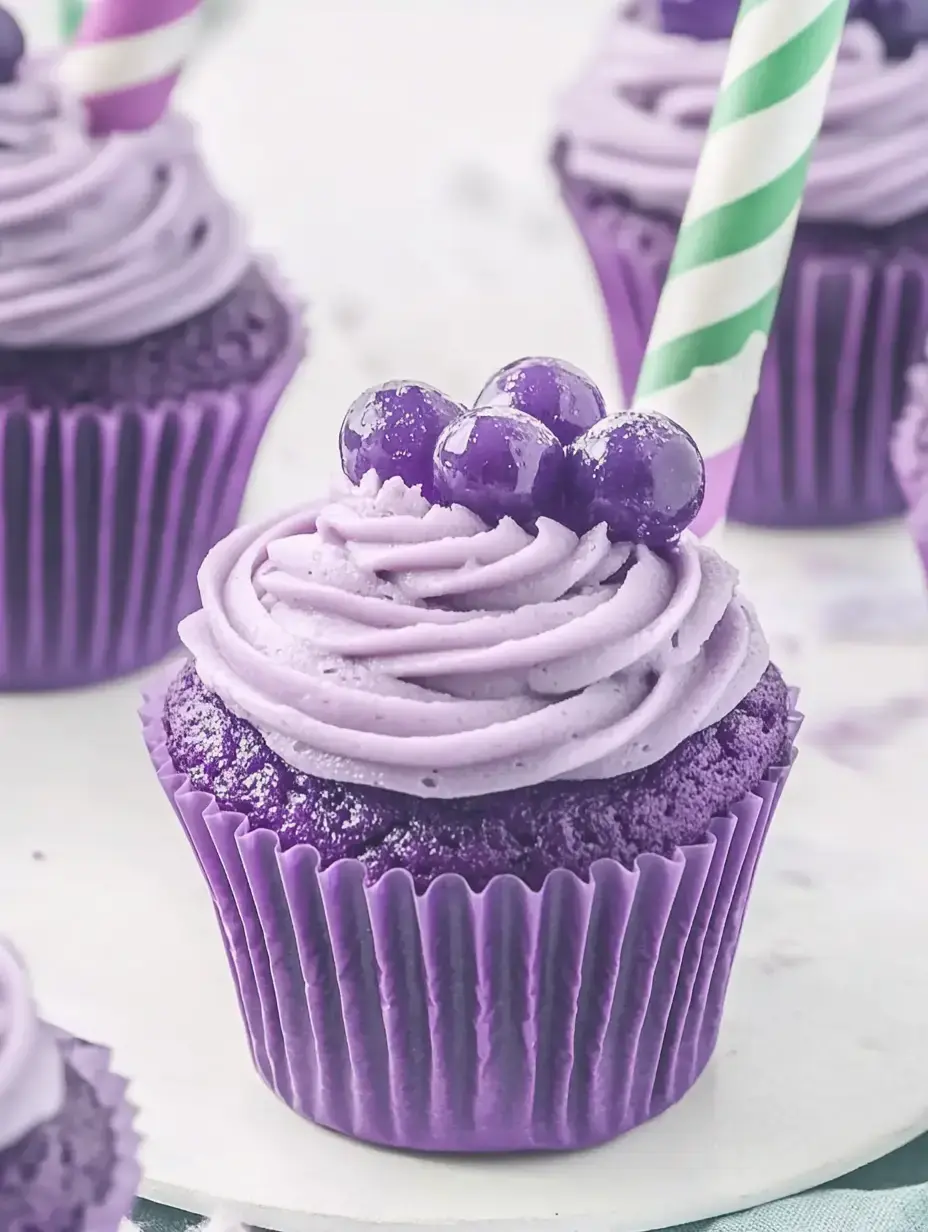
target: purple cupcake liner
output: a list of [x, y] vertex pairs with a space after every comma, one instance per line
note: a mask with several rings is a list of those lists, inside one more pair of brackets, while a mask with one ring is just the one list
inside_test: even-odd
[[[880, 234], [799, 223], [762, 371], [760, 386], [744, 441], [729, 505], [730, 519], [759, 526], [805, 528], [850, 525], [898, 516], [905, 507], [889, 458], [890, 435], [905, 401], [905, 371], [921, 356], [928, 322], [928, 222], [926, 218]], [[616, 357], [627, 398], [632, 395], [678, 229], [673, 221], [640, 212], [560, 173], [563, 198], [588, 248], [606, 304]]]
[[908, 515], [907, 522], [909, 530], [915, 542], [927, 581], [928, 581], [928, 499]]
[[909, 395], [906, 409], [894, 429], [891, 445], [891, 456], [897, 478], [908, 507], [907, 524], [917, 548], [928, 580], [928, 364], [920, 362], [911, 369], [908, 380]]
[[891, 444], [891, 457], [898, 483], [907, 505], [912, 508], [928, 497], [928, 363], [921, 362], [913, 366], [908, 375], [908, 396], [905, 410], [894, 428]]
[[127, 1081], [113, 1073], [110, 1067], [110, 1053], [108, 1049], [78, 1039], [57, 1028], [52, 1028], [67, 1063], [92, 1086], [101, 1104], [110, 1114], [110, 1127], [113, 1137], [116, 1166], [103, 1192], [93, 1207], [87, 1210], [80, 1232], [117, 1232], [123, 1219], [131, 1213], [141, 1178], [141, 1172], [138, 1160], [139, 1138], [133, 1127], [135, 1110], [126, 1098]]
[[260, 382], [147, 407], [102, 408], [85, 404], [61, 411], [30, 409], [11, 400], [0, 408], [0, 691], [37, 690], [88, 685], [132, 672], [164, 658], [177, 644], [177, 623], [198, 606], [196, 571], [210, 548], [234, 528], [257, 450], [271, 415], [305, 354], [306, 336], [301, 307], [274, 280], [275, 288], [294, 319], [288, 346]]
[[[706, 840], [665, 857], [644, 854], [631, 870], [606, 858], [594, 864], [589, 883], [566, 871], [551, 872], [538, 892], [510, 875], [497, 876], [478, 894], [459, 875], [443, 874], [419, 897], [406, 870], [393, 869], [368, 886], [360, 862], [346, 859], [320, 870], [318, 851], [306, 845], [283, 851], [274, 832], [250, 829], [243, 815], [221, 811], [213, 795], [196, 790], [174, 766], [163, 739], [164, 687], [155, 687], [142, 706], [144, 737], [162, 785], [188, 837], [211, 890], [255, 1064], [264, 1081], [293, 1111], [341, 1133], [378, 1144], [434, 1152], [499, 1152], [582, 1148], [607, 1141], [664, 1111], [683, 1096], [704, 1069], [716, 1044], [727, 985], [758, 856], [796, 752], [712, 826]], [[801, 716], [792, 714], [789, 734], [794, 740]]]

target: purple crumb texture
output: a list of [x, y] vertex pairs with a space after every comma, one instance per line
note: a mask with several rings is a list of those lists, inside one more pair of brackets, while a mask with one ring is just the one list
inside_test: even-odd
[[66, 1099], [60, 1115], [29, 1132], [20, 1141], [0, 1153], [0, 1229], [4, 1232], [82, 1232], [86, 1214], [105, 1203], [117, 1168], [118, 1152], [109, 1109], [102, 1104], [92, 1085], [68, 1065], [65, 1071]]
[[789, 692], [777, 668], [770, 664], [758, 686], [720, 722], [691, 737], [655, 765], [611, 780], [549, 783], [526, 789], [452, 800], [423, 800], [379, 789], [339, 783], [298, 772], [273, 753], [253, 726], [231, 713], [201, 682], [192, 664], [186, 664], [168, 689], [163, 715], [167, 748], [177, 770], [188, 775], [194, 788], [212, 793], [222, 809], [244, 813], [251, 827], [275, 830], [284, 849], [307, 843], [319, 850], [323, 869], [341, 858], [355, 858], [364, 865], [369, 885], [393, 867], [407, 868], [419, 893], [443, 872], [459, 873], [478, 892], [496, 874], [511, 873], [536, 890], [549, 872], [562, 867], [585, 878], [596, 859], [613, 858], [628, 866], [644, 851], [670, 855], [676, 847], [704, 839], [711, 821], [757, 785], [771, 767], [784, 764], [789, 752]]
[[64, 410], [87, 403], [107, 410], [125, 404], [154, 406], [163, 401], [182, 400], [192, 393], [223, 390], [260, 381], [287, 347], [294, 329], [291, 310], [282, 302], [265, 274], [256, 265], [247, 272], [237, 287], [214, 307], [181, 324], [130, 343], [97, 348], [41, 348], [33, 350], [0, 350], [0, 386], [8, 393], [15, 391], [18, 408]]

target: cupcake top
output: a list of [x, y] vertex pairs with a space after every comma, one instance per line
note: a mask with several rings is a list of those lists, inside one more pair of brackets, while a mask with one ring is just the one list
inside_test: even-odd
[[38, 1020], [25, 971], [17, 955], [6, 943], [0, 940], [0, 1153], [61, 1111], [65, 1096], [64, 1063], [49, 1028]]
[[[564, 96], [558, 125], [564, 140], [564, 167], [570, 175], [622, 193], [640, 207], [682, 216], [727, 56], [727, 38], [738, 6], [728, 0], [621, 0], [582, 79]], [[905, 0], [893, 5], [866, 0], [855, 6], [862, 14], [847, 25], [802, 204], [802, 216], [809, 220], [883, 227], [928, 210], [928, 46], [894, 27], [914, 7]]]
[[171, 113], [147, 131], [94, 137], [89, 134], [83, 106], [57, 79], [57, 63], [23, 57], [0, 82], [0, 347], [11, 349], [103, 346], [131, 341], [181, 323], [219, 302], [238, 283], [249, 263], [242, 224], [208, 177], [189, 122]]
[[665, 418], [634, 411], [608, 416], [593, 382], [567, 364], [535, 359], [512, 364], [489, 383], [470, 412], [426, 386], [395, 383], [366, 392], [348, 411], [340, 438], [346, 480], [330, 498], [231, 536], [211, 551], [199, 574], [203, 608], [180, 625], [202, 682], [293, 768], [322, 778], [381, 787], [420, 797], [474, 796], [561, 779], [603, 779], [654, 764], [691, 735], [722, 719], [759, 683], [770, 655], [753, 609], [738, 591], [736, 570], [686, 532], [704, 492], [704, 467], [692, 438]]

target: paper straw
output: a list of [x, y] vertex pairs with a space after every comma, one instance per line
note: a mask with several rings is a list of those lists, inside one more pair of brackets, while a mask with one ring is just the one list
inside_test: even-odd
[[706, 501], [692, 529], [703, 536], [723, 522], [742, 442], [759, 382], [760, 370], [799, 214], [810, 158], [820, 129], [848, 9], [848, 0], [742, 0], [720, 89], [644, 357], [635, 396], [637, 405], [667, 414], [693, 434], [707, 462]]
[[59, 23], [62, 42], [70, 43], [77, 33], [83, 18], [86, 6], [85, 0], [59, 0]]
[[[232, 20], [241, 15], [241, 9], [247, 0], [202, 0], [201, 6], [202, 11], [201, 34], [212, 35], [222, 30]], [[88, 7], [88, 0], [58, 0], [58, 20], [60, 41], [65, 44], [71, 43], [77, 34]]]
[[201, 15], [200, 0], [90, 0], [73, 45], [63, 55], [61, 71], [64, 82], [85, 100], [91, 132], [99, 136], [122, 130], [141, 130], [150, 127], [163, 115], [175, 83], [198, 38]]

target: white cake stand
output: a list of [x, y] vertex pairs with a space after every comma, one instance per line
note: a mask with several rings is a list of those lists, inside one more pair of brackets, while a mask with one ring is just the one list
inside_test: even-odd
[[782, 647], [786, 669], [804, 685], [804, 748], [762, 861], [716, 1059], [690, 1096], [664, 1116], [610, 1146], [577, 1155], [486, 1159], [415, 1157], [359, 1145], [300, 1121], [267, 1091], [251, 1069], [216, 926], [196, 864], [148, 766], [135, 716], [137, 681], [79, 695], [0, 698], [0, 769], [5, 789], [0, 841], [0, 931], [14, 936], [34, 968], [43, 1014], [73, 1031], [111, 1043], [142, 1110], [146, 1197], [207, 1215], [222, 1206], [249, 1223], [286, 1232], [344, 1228], [521, 1230], [640, 1232], [762, 1202], [835, 1176], [893, 1149], [928, 1127], [928, 967], [928, 899], [923, 891], [928, 854], [928, 788], [920, 768], [928, 742], [928, 648], [831, 648], [791, 643]]

